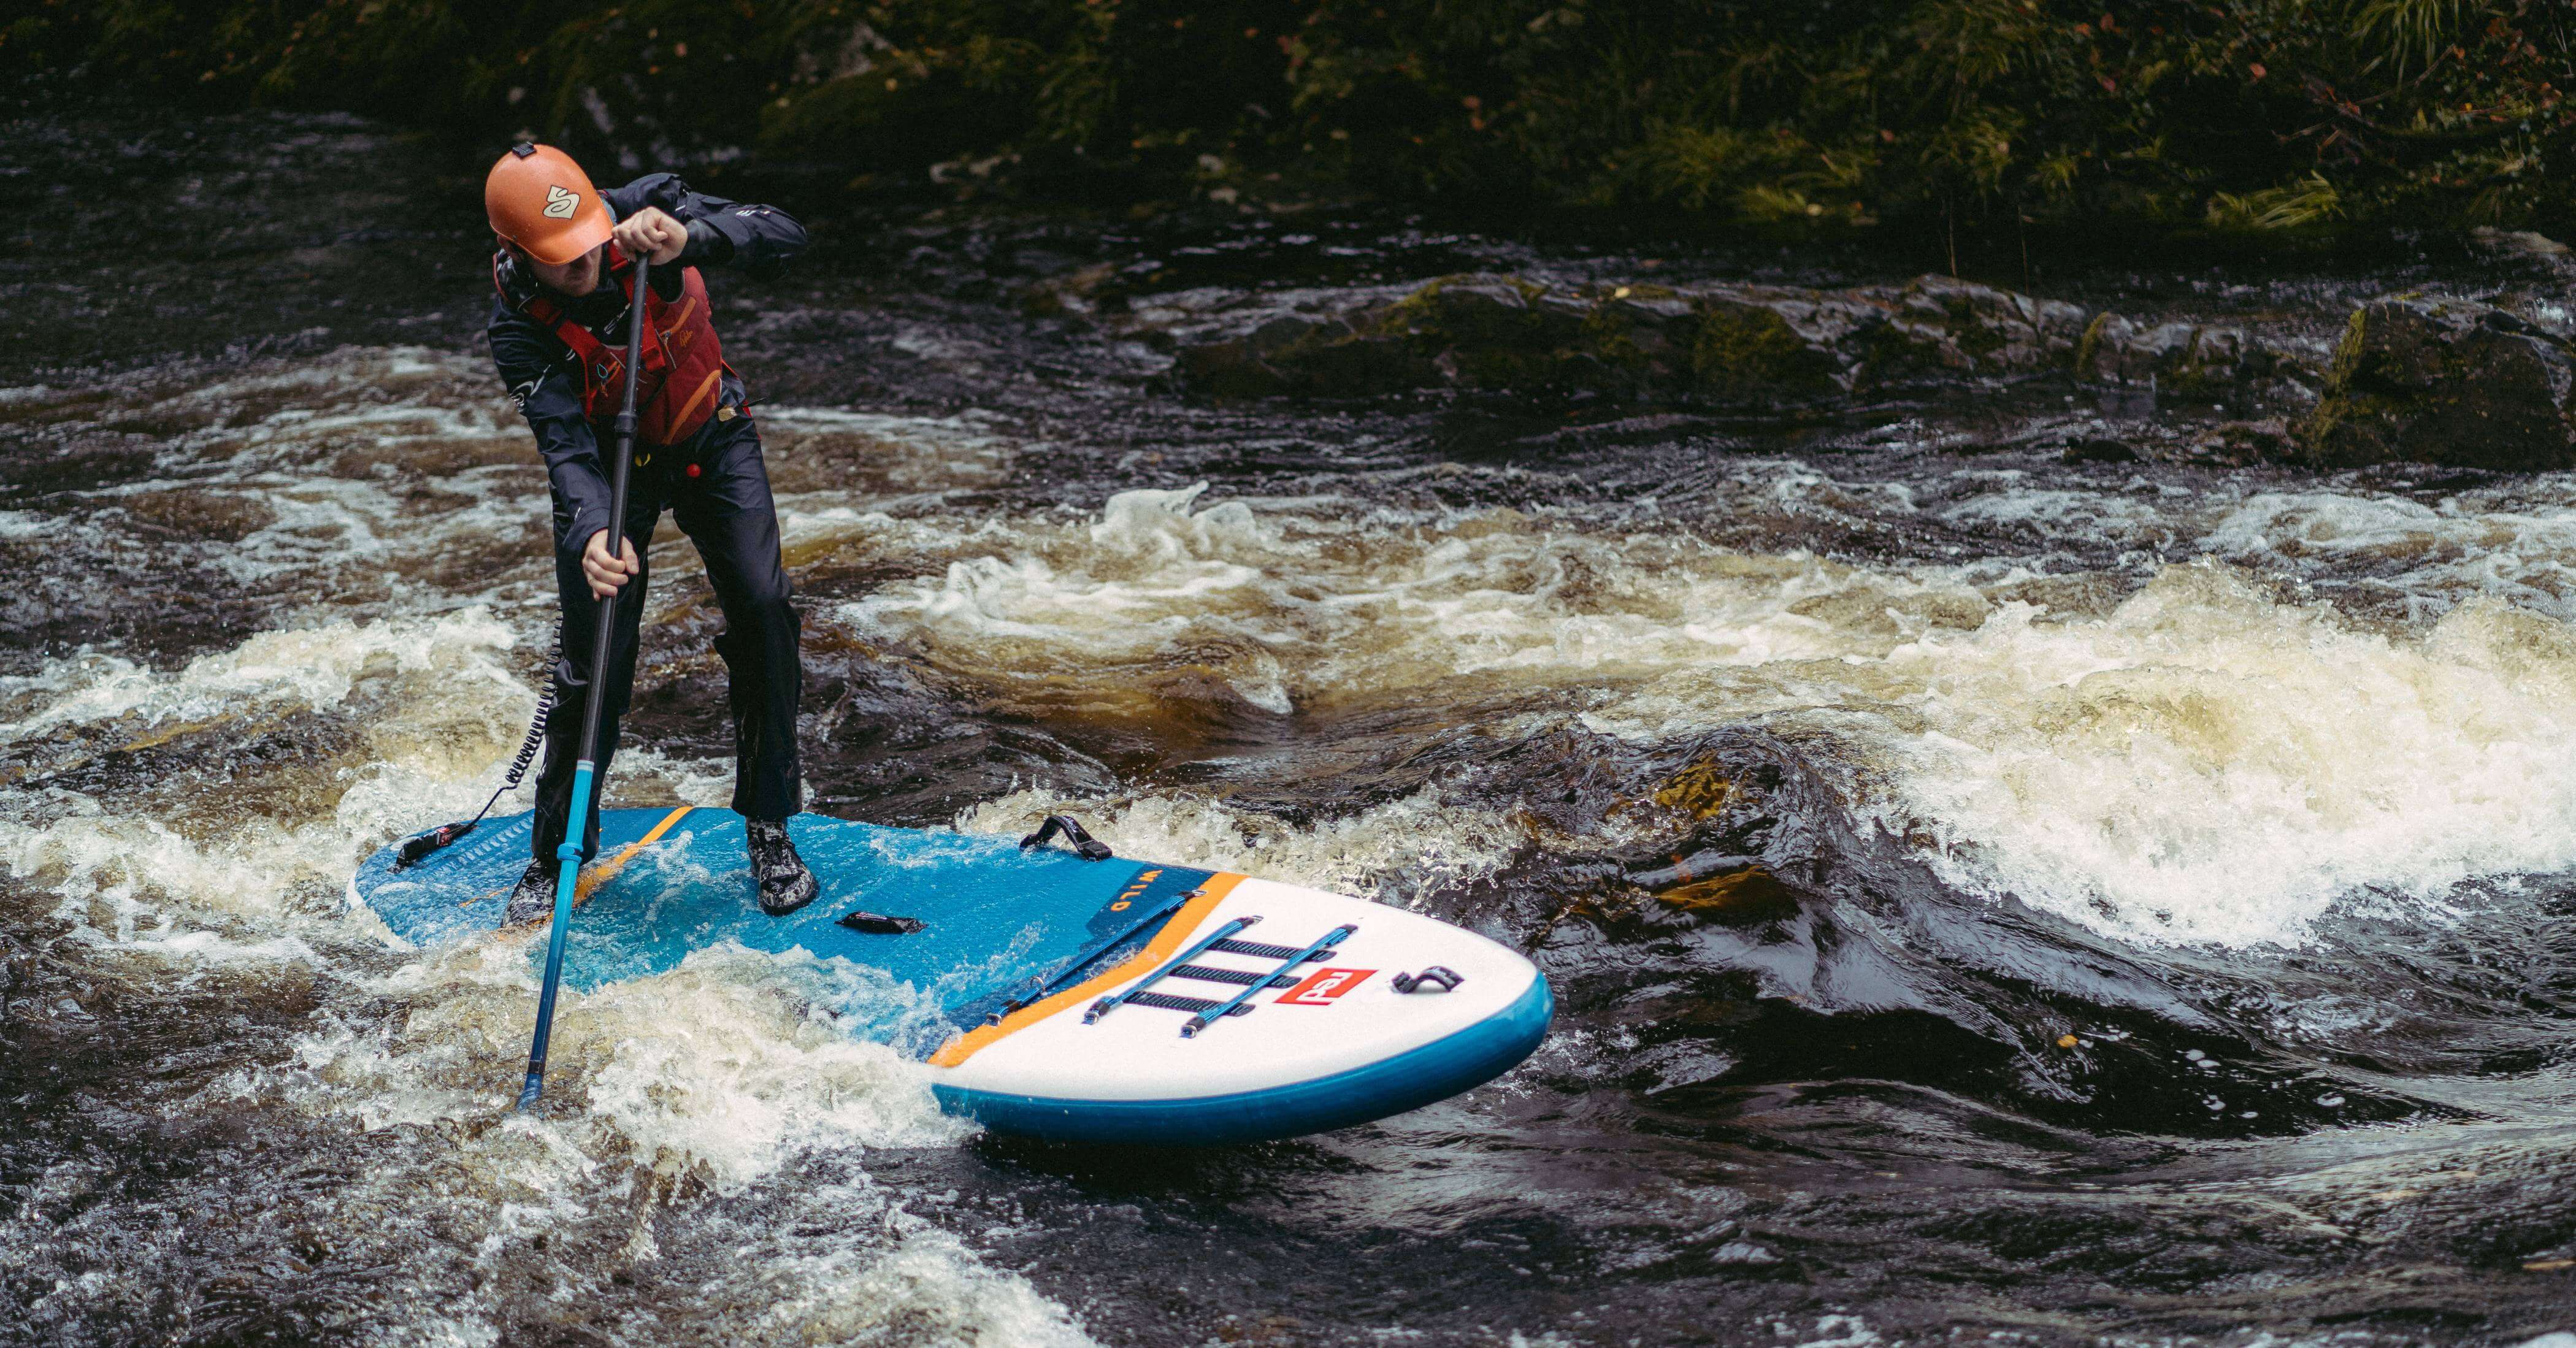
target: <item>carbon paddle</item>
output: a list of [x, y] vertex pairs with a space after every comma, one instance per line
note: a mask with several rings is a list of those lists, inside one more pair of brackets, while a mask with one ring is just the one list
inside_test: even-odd
[[[556, 1005], [595, 772], [595, 757], [615, 627], [615, 606], [623, 594], [622, 586], [601, 600], [580, 743], [563, 840], [556, 850], [559, 868], [543, 984], [526, 1077], [517, 1105], [521, 1110], [531, 1108], [541, 1097], [553, 1015]], [[622, 406], [614, 421], [615, 457], [611, 473], [610, 556], [621, 559], [627, 539], [623, 529], [636, 418], [637, 382], [649, 281], [649, 257], [635, 258]]]

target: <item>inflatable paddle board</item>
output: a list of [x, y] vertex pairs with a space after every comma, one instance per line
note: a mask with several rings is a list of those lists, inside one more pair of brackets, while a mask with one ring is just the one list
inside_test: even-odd
[[[1222, 1144], [1291, 1136], [1366, 1122], [1445, 1098], [1500, 1075], [1536, 1049], [1552, 1016], [1552, 992], [1532, 962], [1491, 940], [1418, 914], [1293, 884], [1118, 857], [1074, 831], [1080, 851], [1038, 841], [876, 826], [806, 814], [789, 820], [789, 833], [821, 884], [821, 898], [794, 915], [771, 919], [755, 906], [742, 818], [727, 810], [679, 807], [603, 811], [600, 855], [584, 870], [568, 938], [564, 981], [577, 991], [674, 968], [692, 951], [731, 940], [758, 952], [801, 951], [882, 971], [909, 994], [905, 1013], [853, 1013], [854, 1029], [924, 1055], [940, 1105], [998, 1131], [1093, 1143]], [[498, 929], [507, 892], [530, 857], [530, 815], [491, 820], [451, 846], [403, 867], [392, 845], [373, 854], [351, 879], [350, 893], [414, 946], [475, 937]]]

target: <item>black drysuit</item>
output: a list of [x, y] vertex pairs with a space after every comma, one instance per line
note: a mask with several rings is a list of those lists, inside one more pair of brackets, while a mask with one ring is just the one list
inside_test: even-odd
[[[801, 692], [800, 625], [783, 565], [777, 519], [757, 434], [740, 381], [728, 370], [721, 385], [718, 414], [681, 444], [637, 447], [623, 532], [642, 560], [665, 507], [701, 554], [727, 628], [714, 642], [729, 671], [737, 760], [733, 809], [751, 820], [784, 820], [803, 803], [795, 729]], [[553, 332], [496, 296], [487, 331], [500, 377], [526, 417], [551, 478], [556, 577], [562, 614], [562, 646], [535, 807], [533, 855], [550, 863], [564, 835], [599, 611], [579, 562], [589, 538], [607, 527], [612, 495], [603, 454], [610, 430], [586, 420], [578, 360]], [[782, 212], [696, 193], [665, 172], [600, 193], [618, 219], [652, 205], [685, 224], [689, 239], [679, 260], [652, 269], [653, 288], [666, 299], [676, 298], [682, 267], [734, 266], [755, 275], [772, 271], [805, 247], [805, 230]], [[632, 685], [649, 566], [620, 590], [592, 796], [581, 855], [597, 852], [600, 801]], [[584, 298], [553, 297], [566, 315], [621, 352], [627, 323], [622, 288], [604, 274], [599, 288]]]

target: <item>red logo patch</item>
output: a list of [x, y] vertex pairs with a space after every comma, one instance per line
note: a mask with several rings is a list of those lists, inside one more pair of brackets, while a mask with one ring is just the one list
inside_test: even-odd
[[1369, 969], [1327, 968], [1316, 971], [1292, 987], [1277, 999], [1279, 1003], [1312, 1006], [1328, 1006], [1335, 1000], [1358, 986], [1377, 970]]

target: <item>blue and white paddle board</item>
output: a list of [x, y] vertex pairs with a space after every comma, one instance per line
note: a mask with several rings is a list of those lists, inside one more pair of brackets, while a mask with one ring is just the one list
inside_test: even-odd
[[[908, 1017], [850, 1017], [856, 1030], [922, 1053], [942, 1107], [1000, 1131], [1091, 1143], [1222, 1144], [1292, 1136], [1384, 1118], [1461, 1092], [1509, 1070], [1539, 1045], [1552, 1013], [1551, 989], [1530, 960], [1488, 939], [1416, 913], [1290, 884], [1118, 857], [1090, 861], [1062, 848], [1022, 849], [1009, 838], [883, 827], [811, 815], [791, 819], [788, 831], [821, 884], [821, 898], [789, 918], [770, 918], [756, 907], [741, 818], [727, 810], [681, 807], [604, 811], [600, 855], [585, 869], [568, 939], [564, 980], [576, 991], [672, 969], [692, 951], [729, 940], [762, 952], [804, 951], [881, 970], [913, 993]], [[375, 852], [351, 879], [350, 894], [413, 946], [484, 937], [498, 928], [507, 891], [529, 859], [530, 815], [494, 820], [412, 867], [396, 868], [393, 846]], [[843, 925], [853, 911], [918, 919], [921, 930], [898, 934]]]

